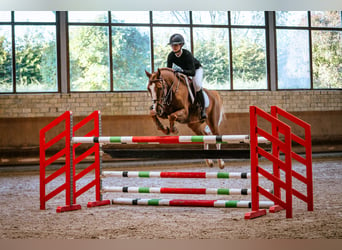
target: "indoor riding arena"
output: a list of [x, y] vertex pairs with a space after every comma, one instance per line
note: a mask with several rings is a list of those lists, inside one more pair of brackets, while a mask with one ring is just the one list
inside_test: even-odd
[[[50, 13], [38, 15], [14, 11], [0, 12], [0, 59], [6, 54], [11, 62], [5, 68], [6, 59], [0, 61], [0, 69], [9, 68], [10, 73], [0, 74], [0, 239], [223, 239], [342, 239], [342, 136], [341, 11], [301, 12], [301, 28], [293, 27], [298, 13], [292, 16], [291, 23], [286, 23], [287, 13], [268, 11], [259, 13], [253, 20], [259, 20], [257, 26], [241, 22], [251, 13], [229, 12], [227, 24], [214, 23], [198, 23], [196, 11], [177, 13], [178, 17], [189, 14], [189, 23], [162, 22], [158, 19], [159, 11], [145, 11], [149, 21], [121, 22], [115, 23], [115, 18], [126, 18], [125, 14], [113, 11], [103, 12], [108, 21], [101, 23], [101, 19], [81, 21], [93, 15], [78, 16], [77, 12], [58, 11], [46, 20]], [[178, 133], [166, 135], [158, 129], [150, 112], [153, 102], [147, 88], [149, 80], [145, 72], [154, 72], [163, 66], [170, 50], [167, 44], [170, 34], [184, 32], [187, 43], [183, 45], [204, 63], [204, 87], [218, 91], [222, 101], [223, 112], [219, 135], [196, 135], [187, 124], [175, 123]], [[220, 54], [204, 55], [198, 42], [207, 43], [199, 35], [202, 29], [217, 37], [220, 29], [226, 29], [226, 50], [214, 52]], [[315, 26], [316, 14], [329, 20], [337, 15], [340, 21], [334, 26]], [[310, 48], [290, 47], [293, 36], [305, 36]], [[227, 69], [221, 78], [212, 76], [217, 70], [208, 68], [224, 64], [223, 60], [215, 62], [226, 56]], [[249, 53], [254, 47], [245, 42], [253, 40], [255, 46], [263, 45], [257, 50], [263, 61], [258, 64]], [[319, 44], [320, 39], [327, 39], [323, 32], [330, 33], [331, 43], [341, 46], [335, 50]], [[35, 37], [42, 41], [30, 45], [24, 37], [28, 34], [46, 34]], [[39, 59], [35, 67], [33, 58], [22, 64], [28, 49]], [[320, 68], [319, 57], [328, 56], [329, 66]], [[239, 59], [250, 66], [239, 69]], [[169, 126], [169, 119], [159, 119], [164, 126]], [[261, 65], [261, 69], [251, 72], [252, 65]], [[142, 45], [148, 52], [147, 60], [142, 54]], [[43, 53], [38, 52], [50, 44], [55, 44]], [[224, 167], [218, 165], [217, 159], [224, 160]], [[208, 166], [208, 159], [214, 161], [213, 166]], [[27, 71], [29, 61], [34, 65]], [[305, 18], [311, 21], [303, 26]], [[210, 129], [203, 120], [203, 127]]]

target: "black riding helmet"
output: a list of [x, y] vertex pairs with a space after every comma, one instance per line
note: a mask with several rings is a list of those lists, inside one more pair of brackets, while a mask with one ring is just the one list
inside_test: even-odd
[[185, 42], [184, 37], [180, 34], [176, 34], [178, 33], [174, 34], [170, 37], [170, 39], [168, 45], [181, 44], [183, 45]]

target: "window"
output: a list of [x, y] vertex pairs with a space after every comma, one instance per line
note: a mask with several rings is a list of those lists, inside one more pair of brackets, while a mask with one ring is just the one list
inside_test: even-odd
[[203, 85], [207, 88], [216, 89], [230, 89], [230, 77], [229, 42], [228, 29], [206, 28], [194, 28], [194, 46], [195, 56], [201, 63], [205, 72]]
[[[342, 88], [342, 37], [341, 12], [333, 11], [315, 11], [311, 13], [311, 23], [313, 27], [321, 27], [325, 30], [312, 30], [312, 50], [313, 72], [313, 88]], [[337, 29], [329, 29], [331, 28], [339, 28]]]
[[[151, 72], [166, 66], [167, 57], [170, 52], [169, 39], [172, 34], [179, 33], [185, 37], [184, 48], [190, 51], [201, 63], [204, 69], [204, 79], [203, 86], [210, 89], [227, 90], [257, 90], [322, 89], [342, 89], [342, 18], [341, 11], [205, 11], [71, 11], [67, 12], [39, 11], [0, 11], [0, 93], [67, 92], [98, 91], [102, 92], [125, 91], [146, 91], [146, 81], [145, 70]], [[67, 81], [59, 81], [59, 76]]]
[[[186, 25], [189, 21], [185, 12], [153, 12], [153, 29], [154, 69], [166, 65], [166, 58], [171, 49], [166, 45], [170, 36], [174, 33], [179, 33], [183, 35], [186, 42], [184, 48], [191, 50], [196, 58], [199, 59], [204, 69], [204, 87], [215, 89], [267, 89], [267, 71], [265, 25], [265, 21], [264, 12], [253, 11], [239, 12], [231, 12], [231, 22], [228, 18], [228, 12], [220, 11], [192, 11], [192, 25]], [[229, 25], [231, 23], [235, 25]]]
[[312, 27], [325, 27], [336, 28], [340, 28], [342, 27], [341, 22], [341, 12], [337, 11], [312, 11], [311, 14], [311, 23]]
[[277, 54], [278, 76], [278, 89], [293, 89], [300, 88], [298, 89], [310, 88], [310, 84], [309, 41], [309, 32], [306, 30], [278, 30], [277, 33]]
[[69, 29], [69, 54], [70, 76], [70, 91], [110, 91], [109, 47], [109, 36], [108, 17], [107, 12], [86, 12], [70, 11], [68, 13]]
[[[57, 66], [57, 53], [56, 30], [56, 13], [49, 11], [34, 11], [30, 12], [24, 11], [16, 12], [0, 12], [0, 19], [0, 92], [58, 92]], [[12, 45], [14, 44], [15, 54], [12, 53], [13, 50]]]
[[234, 25], [239, 25], [258, 26], [264, 26], [265, 24], [265, 16], [264, 12], [260, 11], [232, 11], [231, 14], [231, 24]]
[[151, 71], [151, 50], [150, 29], [149, 25], [150, 21], [150, 16], [148, 11], [111, 11], [112, 21], [112, 45], [113, 79], [114, 91], [133, 91], [146, 90], [146, 76], [144, 70]]
[[228, 23], [228, 16], [227, 12], [223, 11], [193, 11], [192, 14], [193, 22], [194, 24], [211, 25], [227, 25]]
[[146, 90], [146, 80], [145, 69], [150, 71], [150, 44], [149, 27], [136, 27], [128, 26], [126, 27], [116, 26], [112, 28], [112, 49], [113, 71], [114, 90], [128, 90], [126, 91]]
[[276, 14], [276, 22], [277, 26], [290, 26], [301, 27], [305, 27], [308, 25], [308, 21], [307, 12], [305, 11], [277, 11]]
[[68, 21], [71, 23], [106, 23], [108, 22], [108, 18], [107, 13], [106, 11], [69, 11], [68, 14]]
[[134, 91], [146, 89], [146, 77], [143, 69], [150, 69], [150, 31], [148, 25], [145, 27], [138, 26], [129, 23], [142, 22], [148, 22], [149, 18], [149, 12], [126, 12], [122, 11], [110, 13], [111, 19], [108, 12], [90, 12], [89, 16], [86, 12], [73, 11], [69, 13], [69, 50], [70, 72], [70, 90], [73, 91]]
[[341, 12], [335, 11], [315, 11], [311, 12], [299, 11], [292, 11], [286, 12], [280, 11], [276, 13], [277, 58], [278, 76], [278, 89], [329, 89], [331, 88], [338, 89], [342, 88], [342, 39]]
[[69, 50], [70, 72], [70, 91], [109, 91], [110, 89], [109, 54], [109, 50], [108, 27], [94, 26], [69, 26]]
[[268, 85], [267, 78], [267, 65], [265, 25], [265, 17], [264, 12], [256, 11], [231, 11], [231, 24], [233, 25], [232, 32], [232, 57], [233, 79], [233, 89], [267, 89]]
[[156, 24], [188, 24], [190, 23], [189, 12], [187, 11], [153, 11], [153, 20], [152, 22]]
[[112, 11], [111, 14], [112, 19], [112, 23], [137, 23], [141, 24], [141, 23], [145, 24], [149, 24], [150, 20], [148, 11]]
[[10, 22], [11, 20], [11, 12], [9, 11], [0, 11], [0, 22]]
[[266, 57], [265, 29], [250, 29], [248, 28], [244, 29], [232, 29], [232, 37], [233, 69], [234, 89], [267, 89], [267, 73], [266, 68], [267, 64]]
[[13, 92], [12, 67], [12, 45], [11, 26], [9, 25], [0, 25], [0, 92], [4, 93], [9, 92]]
[[173, 27], [154, 27], [153, 30], [153, 38], [154, 60], [154, 69], [157, 70], [157, 68], [162, 67], [166, 67], [167, 65], [167, 57], [168, 55], [171, 51], [170, 47], [168, 46], [169, 40], [172, 34], [177, 33], [182, 34], [185, 40], [185, 44], [183, 48], [188, 50], [191, 51], [191, 47], [190, 30], [189, 28]]
[[169, 46], [168, 47], [169, 39], [173, 33], [177, 33], [182, 34], [185, 40], [185, 44], [183, 48], [192, 51], [191, 42], [192, 44], [191, 38], [189, 22], [190, 24], [189, 12], [185, 11], [152, 11], [153, 39], [153, 56], [154, 54], [153, 63], [154, 61], [153, 69], [156, 70], [159, 68], [166, 67], [167, 65], [167, 57], [171, 50]]

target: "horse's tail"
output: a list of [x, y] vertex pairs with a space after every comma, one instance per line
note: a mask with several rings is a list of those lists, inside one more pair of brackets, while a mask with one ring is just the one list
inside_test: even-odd
[[225, 115], [223, 103], [221, 101], [220, 106], [220, 116], [218, 124], [220, 127], [220, 125], [224, 120], [225, 122], [225, 117], [224, 113]]
[[220, 125], [224, 120], [225, 122], [225, 115], [223, 102], [221, 97], [218, 93], [218, 102], [220, 113], [218, 124], [219, 127]]
[[225, 114], [224, 110], [223, 101], [220, 95], [217, 91], [213, 90], [209, 91], [206, 89], [205, 89], [210, 95], [212, 99], [212, 107], [210, 113], [209, 123], [211, 124], [212, 128], [212, 132], [216, 134], [220, 134], [220, 128], [219, 128], [221, 124], [225, 119]]

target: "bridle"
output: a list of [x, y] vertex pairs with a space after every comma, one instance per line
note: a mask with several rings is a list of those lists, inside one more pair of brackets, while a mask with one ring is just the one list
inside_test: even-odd
[[162, 87], [162, 96], [157, 93], [156, 94], [156, 99], [152, 99], [153, 104], [152, 105], [150, 109], [155, 109], [156, 112], [158, 116], [162, 116], [164, 114], [165, 106], [170, 106], [172, 102], [173, 96], [173, 94], [176, 94], [178, 90], [180, 82], [180, 80], [177, 76], [178, 82], [176, 88], [174, 92], [172, 91], [175, 84], [174, 80], [169, 88], [168, 89], [168, 85], [165, 80], [161, 77], [153, 80], [149, 80], [149, 85], [153, 83], [157, 83], [160, 82]]

